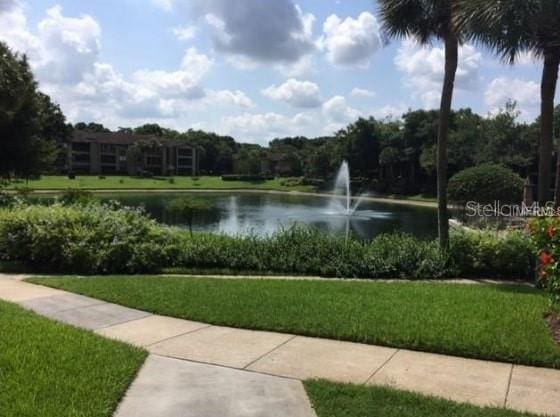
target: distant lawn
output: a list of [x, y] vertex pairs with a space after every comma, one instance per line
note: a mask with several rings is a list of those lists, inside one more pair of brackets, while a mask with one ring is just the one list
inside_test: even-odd
[[435, 398], [382, 387], [369, 387], [346, 384], [340, 384], [323, 381], [306, 381], [304, 384], [318, 417], [523, 417], [535, 416], [533, 414], [521, 413], [501, 408], [483, 408], [471, 405], [457, 403]]
[[0, 416], [6, 417], [108, 417], [112, 415], [117, 405], [145, 359], [146, 353], [142, 350], [97, 336], [93, 333], [68, 326], [40, 317], [15, 305], [0, 301]]
[[526, 287], [429, 283], [344, 282], [195, 278], [153, 276], [139, 277], [87, 277], [31, 278], [32, 282], [55, 287], [155, 313], [233, 327], [275, 331], [344, 340], [462, 356], [540, 366], [560, 368], [560, 347], [554, 343], [543, 316], [548, 306], [547, 296], [540, 292]]
[[62, 190], [70, 188], [91, 189], [175, 189], [247, 189], [293, 191], [313, 191], [313, 187], [301, 185], [295, 186], [284, 185], [285, 179], [277, 178], [273, 180], [261, 181], [222, 181], [221, 177], [213, 176], [189, 177], [165, 177], [143, 178], [124, 176], [106, 176], [103, 180], [96, 176], [78, 176], [73, 181], [66, 176], [43, 176], [38, 180], [10, 182], [8, 189], [22, 188], [27, 187], [38, 190]]

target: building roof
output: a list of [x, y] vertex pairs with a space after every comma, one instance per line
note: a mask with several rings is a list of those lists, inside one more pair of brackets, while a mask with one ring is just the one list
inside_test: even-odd
[[74, 130], [73, 135], [72, 142], [85, 143], [94, 143], [118, 145], [130, 145], [139, 141], [148, 141], [153, 140], [165, 145], [172, 146], [193, 147], [188, 144], [183, 142], [153, 135], [144, 135], [124, 133], [106, 132], [93, 132], [77, 130]]

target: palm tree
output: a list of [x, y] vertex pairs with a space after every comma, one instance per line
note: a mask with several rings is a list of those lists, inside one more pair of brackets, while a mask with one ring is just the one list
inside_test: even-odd
[[428, 44], [434, 40], [443, 41], [445, 49], [445, 68], [440, 110], [437, 144], [437, 187], [438, 209], [438, 232], [441, 249], [447, 250], [449, 243], [449, 229], [447, 205], [448, 136], [454, 85], [458, 63], [458, 52], [461, 36], [455, 24], [454, 13], [456, 0], [379, 0], [380, 14], [385, 34], [391, 38], [413, 38], [423, 45]]
[[[515, 62], [520, 53], [530, 53], [544, 61], [541, 85], [541, 111], [540, 122], [541, 130], [539, 152], [538, 197], [540, 204], [550, 200], [554, 114], [554, 102], [560, 62], [560, 0], [458, 0], [457, 23], [469, 33], [470, 37], [486, 45], [511, 64]], [[555, 189], [555, 202], [560, 204], [560, 178], [557, 174]], [[560, 169], [560, 158], [558, 162]]]

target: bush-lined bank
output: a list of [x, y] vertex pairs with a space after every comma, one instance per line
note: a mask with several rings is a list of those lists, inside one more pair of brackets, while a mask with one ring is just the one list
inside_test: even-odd
[[157, 276], [98, 276], [91, 278], [69, 277], [33, 278], [32, 282], [50, 286], [158, 314], [226, 326], [271, 331], [342, 340], [484, 359], [560, 368], [560, 346], [555, 345], [543, 317], [547, 307], [547, 297], [543, 292], [520, 286], [494, 285], [466, 285], [439, 283], [411, 282], [325, 281], [300, 280], [192, 278]]
[[106, 339], [87, 331], [46, 319], [12, 304], [0, 300], [0, 416], [5, 417], [39, 416], [44, 417], [110, 417], [147, 355], [145, 351], [122, 343]]
[[450, 251], [444, 255], [438, 248], [437, 243], [399, 234], [381, 235], [368, 242], [325, 233], [312, 228], [294, 227], [267, 237], [236, 237], [199, 233], [191, 235], [183, 230], [165, 226], [145, 217], [141, 211], [112, 205], [87, 204], [66, 206], [55, 204], [50, 206], [36, 206], [18, 205], [0, 210], [0, 259], [45, 268], [51, 271], [90, 274], [155, 272], [165, 268], [200, 268], [274, 272], [284, 274], [318, 275], [330, 277], [434, 279], [456, 277], [531, 278], [534, 258], [530, 240], [523, 233], [512, 233], [504, 237], [497, 237], [490, 233], [474, 234], [460, 234], [453, 237]]

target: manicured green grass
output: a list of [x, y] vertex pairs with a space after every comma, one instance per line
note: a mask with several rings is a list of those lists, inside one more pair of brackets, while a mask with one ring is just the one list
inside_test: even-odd
[[33, 278], [33, 282], [67, 290], [155, 313], [221, 325], [244, 328], [276, 331], [449, 354], [470, 357], [560, 368], [560, 347], [554, 343], [543, 316], [549, 306], [546, 295], [530, 288], [515, 286], [470, 285], [429, 283], [315, 281], [195, 278], [152, 276], [135, 277], [118, 276], [85, 278], [71, 277], [47, 278]]
[[27, 187], [38, 190], [61, 190], [72, 188], [101, 190], [106, 189], [144, 189], [148, 190], [153, 189], [245, 189], [292, 191], [313, 191], [313, 187], [304, 185], [292, 186], [283, 185], [284, 180], [279, 178], [265, 181], [222, 181], [221, 177], [213, 176], [189, 177], [168, 177], [140, 178], [125, 176], [107, 176], [103, 180], [96, 176], [78, 176], [73, 181], [66, 176], [43, 176], [37, 180], [11, 182], [7, 188], [12, 189], [20, 187]]
[[38, 316], [10, 303], [0, 302], [0, 416], [7, 417], [110, 417], [145, 359], [146, 353], [142, 350], [117, 342], [102, 338], [90, 332], [61, 324]]
[[332, 383], [325, 381], [306, 381], [304, 384], [318, 417], [512, 417], [533, 416], [532, 414], [522, 413], [500, 408], [483, 408], [465, 404], [461, 404], [445, 400], [382, 387], [369, 387], [345, 384]]

